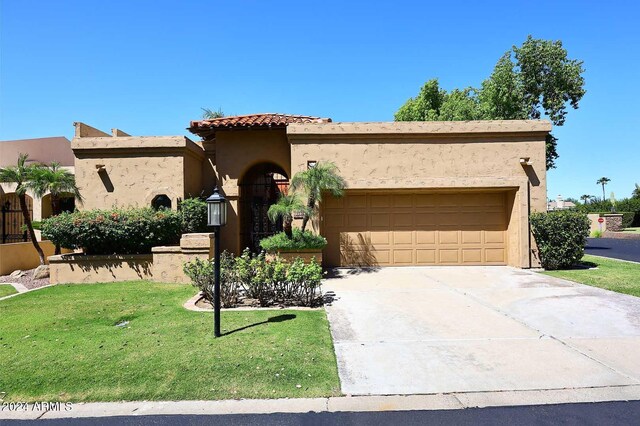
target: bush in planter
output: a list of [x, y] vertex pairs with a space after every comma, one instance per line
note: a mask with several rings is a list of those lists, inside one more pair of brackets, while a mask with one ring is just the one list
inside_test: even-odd
[[268, 252], [276, 252], [280, 250], [292, 250], [315, 249], [322, 249], [326, 246], [327, 241], [324, 237], [315, 234], [310, 231], [302, 231], [299, 229], [293, 229], [293, 238], [288, 238], [284, 232], [279, 233], [261, 240], [259, 245]]
[[584, 256], [584, 249], [590, 228], [590, 222], [586, 214], [572, 211], [559, 211], [546, 213], [532, 213], [530, 219], [533, 234], [536, 241], [542, 266], [548, 270], [568, 268], [576, 264]]
[[141, 254], [150, 253], [153, 246], [174, 245], [178, 243], [181, 235], [182, 221], [178, 212], [162, 209], [156, 211], [150, 208], [95, 210], [79, 211], [71, 213], [66, 212], [42, 221], [42, 234], [44, 239], [49, 239], [55, 244], [68, 249], [83, 249], [85, 254], [94, 255], [125, 254]]
[[206, 201], [199, 198], [190, 198], [183, 201], [180, 205], [179, 211], [182, 218], [183, 227], [182, 232], [185, 233], [197, 233], [210, 232], [210, 229], [207, 224], [208, 214]]

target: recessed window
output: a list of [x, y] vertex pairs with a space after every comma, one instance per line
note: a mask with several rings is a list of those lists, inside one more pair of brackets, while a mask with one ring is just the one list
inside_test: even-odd
[[158, 209], [163, 208], [171, 209], [172, 205], [171, 199], [165, 194], [159, 194], [154, 197], [151, 203], [152, 208], [156, 210], [160, 210]]

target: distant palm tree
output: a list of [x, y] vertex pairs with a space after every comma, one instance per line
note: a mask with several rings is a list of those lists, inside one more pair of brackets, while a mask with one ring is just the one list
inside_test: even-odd
[[204, 111], [202, 115], [203, 119], [210, 119], [223, 118], [225, 115], [220, 107], [217, 111], [212, 110], [208, 108], [200, 108]]
[[584, 202], [582, 203], [587, 204], [593, 196], [585, 194], [580, 197], [580, 199]]
[[45, 257], [43, 251], [38, 242], [35, 234], [30, 214], [28, 208], [26, 198], [27, 194], [27, 190], [32, 189], [34, 172], [37, 167], [36, 165], [25, 165], [28, 158], [28, 154], [20, 154], [16, 166], [12, 166], [0, 168], [0, 183], [12, 183], [16, 185], [15, 192], [18, 196], [23, 217], [24, 223], [29, 233], [31, 241], [35, 249], [38, 254], [41, 266], [45, 264]]
[[291, 190], [296, 191], [303, 190], [307, 197], [307, 206], [308, 210], [304, 215], [301, 230], [304, 231], [310, 217], [316, 209], [319, 201], [320, 203], [323, 192], [328, 192], [337, 197], [342, 196], [347, 185], [344, 179], [339, 175], [337, 166], [331, 162], [318, 162], [317, 164], [304, 171], [296, 173], [293, 177], [291, 183]]
[[[63, 168], [57, 162], [53, 162], [48, 166], [44, 165], [40, 165], [33, 168], [31, 186], [33, 192], [39, 199], [50, 192], [52, 215], [58, 215], [62, 213], [61, 200], [64, 194], [72, 194], [76, 201], [82, 203], [83, 199], [77, 186], [74, 174]], [[55, 255], [60, 254], [60, 246], [56, 245], [55, 250]]]
[[602, 185], [602, 189], [603, 195], [602, 200], [604, 201], [606, 197], [605, 194], [605, 185], [609, 183], [612, 180], [606, 177], [603, 177], [596, 181], [598, 182], [595, 183]]
[[640, 198], [640, 184], [639, 186], [636, 182], [635, 186], [635, 190], [634, 188], [632, 195], [632, 198]]
[[292, 225], [294, 214], [299, 213], [306, 214], [308, 209], [298, 194], [291, 193], [293, 194], [282, 194], [275, 204], [271, 205], [267, 213], [270, 220], [274, 223], [279, 219], [283, 219], [283, 229], [286, 235], [289, 239], [293, 238]]

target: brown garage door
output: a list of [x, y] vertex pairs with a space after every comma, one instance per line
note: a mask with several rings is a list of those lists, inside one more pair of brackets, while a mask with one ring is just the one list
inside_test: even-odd
[[376, 191], [366, 192], [348, 191], [343, 198], [325, 197], [322, 211], [322, 231], [329, 241], [324, 253], [325, 263], [330, 266], [343, 266], [468, 265], [504, 265], [507, 261], [507, 243], [506, 192], [414, 193], [398, 191]]

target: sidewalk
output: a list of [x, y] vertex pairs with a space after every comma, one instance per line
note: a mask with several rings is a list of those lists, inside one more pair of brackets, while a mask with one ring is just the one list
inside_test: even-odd
[[41, 419], [160, 415], [206, 415], [333, 412], [409, 411], [414, 410], [451, 410], [468, 408], [598, 402], [640, 400], [640, 385], [550, 390], [483, 392], [395, 396], [367, 396], [296, 399], [254, 400], [186, 401], [179, 401], [80, 403], [74, 403], [70, 405], [50, 403], [48, 409], [34, 409], [33, 403], [26, 406], [19, 404], [10, 412], [11, 403], [4, 403], [0, 419]]

